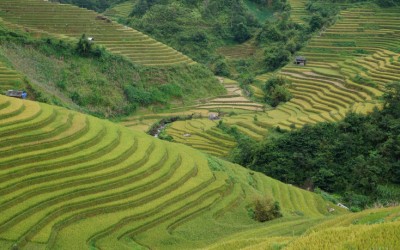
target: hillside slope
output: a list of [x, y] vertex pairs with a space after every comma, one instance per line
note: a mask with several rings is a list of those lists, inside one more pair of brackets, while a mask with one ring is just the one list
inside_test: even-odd
[[[107, 121], [40, 103], [9, 98], [0, 95], [0, 156], [0, 207], [2, 212], [0, 219], [0, 248], [6, 249], [15, 244], [21, 249], [72, 249], [82, 249], [94, 246], [103, 249], [126, 249], [141, 245], [159, 249], [204, 247], [217, 240], [240, 232], [244, 233], [256, 230], [263, 235], [270, 234], [284, 236], [303, 233], [308, 227], [327, 217], [329, 207], [333, 206], [315, 194], [279, 182], [260, 174], [251, 172], [239, 166], [211, 158], [186, 146], [164, 142]], [[248, 216], [248, 209], [254, 198], [268, 196], [281, 203], [283, 218], [267, 223], [257, 223]], [[290, 229], [272, 230], [274, 226], [290, 225]], [[337, 207], [335, 213], [343, 213]]]
[[[265, 138], [271, 129], [291, 130], [305, 125], [320, 122], [332, 122], [342, 120], [348, 112], [367, 113], [381, 105], [381, 97], [385, 91], [385, 85], [400, 79], [400, 44], [399, 40], [400, 32], [399, 7], [381, 8], [371, 4], [365, 4], [355, 8], [351, 8], [341, 12], [339, 20], [335, 24], [324, 31], [314, 36], [298, 54], [307, 57], [307, 66], [296, 66], [292, 62], [276, 72], [257, 76], [256, 79], [263, 83], [275, 74], [286, 78], [292, 82], [288, 88], [294, 97], [290, 100], [271, 110], [251, 112], [225, 116], [222, 121], [227, 125], [236, 127], [239, 131], [252, 138], [258, 140]], [[226, 110], [227, 114], [235, 112], [240, 103], [233, 104]], [[254, 87], [258, 96], [261, 89]], [[200, 132], [199, 128], [194, 132]], [[212, 140], [209, 145], [213, 145]]]
[[93, 38], [95, 43], [103, 46], [113, 53], [125, 56], [135, 63], [148, 66], [164, 66], [180, 64], [191, 64], [195, 63], [191, 59], [175, 50], [131, 28], [118, 24], [95, 12], [69, 5], [53, 3], [47, 1], [35, 0], [4, 0], [0, 2], [0, 17], [14, 25], [18, 25], [23, 30], [37, 34], [49, 34], [64, 38], [78, 39], [83, 34]]

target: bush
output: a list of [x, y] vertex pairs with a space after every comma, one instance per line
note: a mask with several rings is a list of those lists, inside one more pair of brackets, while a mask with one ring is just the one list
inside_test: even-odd
[[280, 206], [278, 202], [274, 202], [271, 198], [267, 197], [259, 197], [254, 200], [253, 205], [253, 219], [260, 222], [264, 222], [272, 220], [277, 218], [282, 217], [281, 211], [280, 210]]
[[285, 102], [289, 101], [292, 97], [292, 95], [286, 88], [286, 86], [290, 84], [290, 83], [287, 79], [280, 76], [273, 76], [267, 80], [263, 88], [265, 97], [265, 102], [269, 104], [274, 107], [278, 106], [280, 102]]
[[220, 76], [224, 76], [228, 77], [230, 76], [230, 72], [227, 64], [224, 60], [220, 59], [215, 63], [214, 72], [216, 75]]
[[234, 36], [234, 40], [238, 42], [238, 43], [242, 43], [249, 39], [251, 36], [251, 34], [248, 28], [245, 24], [241, 22], [233, 26], [233, 28], [232, 32]]
[[90, 42], [86, 36], [86, 34], [83, 34], [79, 40], [77, 44], [76, 51], [77, 51], [79, 55], [86, 55], [90, 52], [92, 44]]
[[264, 62], [266, 67], [269, 71], [273, 71], [285, 65], [290, 61], [291, 55], [290, 51], [286, 50], [283, 46], [276, 46], [278, 47], [273, 47], [269, 48], [264, 51]]

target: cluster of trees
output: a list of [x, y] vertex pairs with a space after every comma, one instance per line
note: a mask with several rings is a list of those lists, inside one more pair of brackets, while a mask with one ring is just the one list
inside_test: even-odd
[[245, 139], [239, 142], [239, 147], [234, 152], [233, 160], [254, 170], [262, 172], [267, 175], [285, 182], [306, 188], [312, 189], [317, 187], [325, 191], [341, 195], [343, 200], [354, 210], [361, 209], [375, 202], [386, 204], [400, 202], [400, 83], [394, 83], [388, 87], [383, 110], [377, 109], [368, 115], [361, 115], [352, 113], [348, 114], [344, 120], [337, 123], [322, 123], [311, 126], [307, 125], [300, 129], [280, 134], [259, 144], [246, 143]]
[[264, 48], [264, 62], [265, 68], [269, 71], [273, 71], [287, 64], [292, 56], [303, 47], [304, 43], [310, 38], [312, 33], [335, 22], [339, 9], [335, 2], [316, 0], [309, 0], [306, 6], [306, 8], [311, 15], [307, 19], [305, 24], [301, 24], [291, 21], [290, 16], [290, 6], [284, 1], [279, 1], [280, 5], [277, 4], [279, 12], [276, 20], [267, 20], [262, 27], [261, 31], [256, 36], [256, 40], [259, 46]]
[[135, 6], [131, 14], [131, 19], [127, 20], [130, 26], [154, 37], [158, 40], [188, 55], [197, 61], [208, 64], [213, 63], [218, 59], [216, 52], [216, 48], [233, 41], [238, 43], [242, 43], [250, 38], [254, 32], [260, 25], [256, 18], [248, 11], [241, 0], [206, 1], [194, 0], [189, 1], [155, 0], [139, 0]]
[[399, 6], [400, 4], [400, 0], [376, 0], [376, 2], [379, 6], [384, 7], [388, 7]]
[[279, 105], [279, 103], [289, 101], [292, 97], [292, 95], [287, 88], [287, 87], [290, 83], [291, 82], [287, 79], [281, 76], [271, 76], [266, 82], [263, 89], [265, 98], [265, 102], [273, 107], [275, 107]]
[[66, 4], [73, 4], [83, 8], [85, 8], [97, 11], [98, 12], [103, 12], [113, 4], [114, 4], [126, 1], [127, 0], [50, 0], [53, 2], [58, 2]]

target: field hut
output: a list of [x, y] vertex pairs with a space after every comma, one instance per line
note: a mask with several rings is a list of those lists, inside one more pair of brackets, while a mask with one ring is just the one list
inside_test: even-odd
[[6, 96], [18, 98], [25, 99], [27, 98], [27, 93], [25, 91], [15, 90], [9, 90], [6, 92]]
[[302, 66], [306, 66], [307, 61], [305, 57], [303, 56], [297, 56], [295, 59], [294, 64]]

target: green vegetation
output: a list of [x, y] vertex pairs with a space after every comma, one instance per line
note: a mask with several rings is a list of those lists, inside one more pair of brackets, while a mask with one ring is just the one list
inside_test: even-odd
[[400, 84], [397, 83], [389, 86], [386, 96], [386, 102], [382, 111], [377, 110], [366, 116], [354, 114], [348, 114], [344, 120], [337, 123], [319, 123], [313, 126], [306, 126], [301, 129], [287, 133], [273, 139], [268, 139], [260, 144], [256, 150], [241, 149], [246, 160], [238, 161], [239, 164], [247, 164], [251, 169], [259, 171], [285, 182], [308, 188], [318, 187], [326, 191], [341, 194], [346, 202], [355, 209], [363, 208], [375, 202], [386, 204], [391, 204], [399, 202], [400, 179], [399, 164], [398, 135], [400, 123]]
[[[36, 99], [45, 102], [65, 106], [101, 116], [110, 117], [130, 114], [138, 108], [153, 105], [159, 108], [167, 107], [173, 98], [186, 102], [212, 93], [214, 94], [223, 93], [224, 89], [207, 69], [201, 65], [177, 66], [166, 68], [153, 68], [136, 65], [121, 57], [112, 55], [101, 48], [92, 45], [83, 35], [76, 46], [70, 43], [49, 39], [36, 40], [22, 34], [18, 35], [3, 29], [2, 52], [19, 71], [25, 75], [32, 84], [36, 84], [41, 91], [37, 91]], [[193, 84], [197, 85], [196, 89], [192, 88]]]
[[165, 43], [199, 62], [206, 63], [214, 63], [218, 58], [215, 52], [217, 48], [230, 43], [241, 43], [250, 38], [255, 31], [260, 25], [257, 19], [242, 1], [237, 0], [215, 1], [208, 1], [206, 2], [197, 0], [193, 1], [156, 1], [140, 0], [135, 6], [132, 12], [132, 18], [128, 20], [129, 25]]
[[256, 198], [253, 205], [253, 213], [254, 219], [260, 222], [264, 222], [272, 220], [277, 218], [282, 217], [282, 215], [280, 211], [280, 207], [278, 202], [273, 202], [270, 198], [266, 197], [261, 197], [263, 198]]
[[288, 80], [281, 76], [274, 76], [270, 78], [269, 78], [265, 84], [264, 87], [265, 99], [266, 103], [267, 103], [273, 107], [274, 107], [278, 106], [281, 102], [285, 102], [289, 101], [292, 97], [292, 95], [286, 87], [291, 83]]
[[111, 5], [119, 3], [126, 1], [127, 0], [49, 0], [53, 2], [57, 2], [65, 4], [73, 4], [79, 6], [79, 7], [94, 10], [97, 12], [102, 12], [110, 7]]
[[102, 46], [114, 54], [121, 55], [128, 59], [134, 63], [141, 65], [158, 67], [163, 66], [171, 66], [185, 64], [195, 64], [191, 59], [175, 50], [137, 31], [125, 26], [115, 23], [108, 18], [95, 12], [76, 7], [71, 5], [57, 4], [46, 1], [36, 0], [31, 0], [27, 1], [19, 0], [13, 1], [8, 0], [0, 2], [0, 8], [3, 10], [0, 15], [6, 25], [14, 29], [18, 29], [30, 33], [35, 36], [44, 37], [56, 37], [60, 39], [77, 40], [85, 33], [88, 38], [92, 37], [95, 44]]

